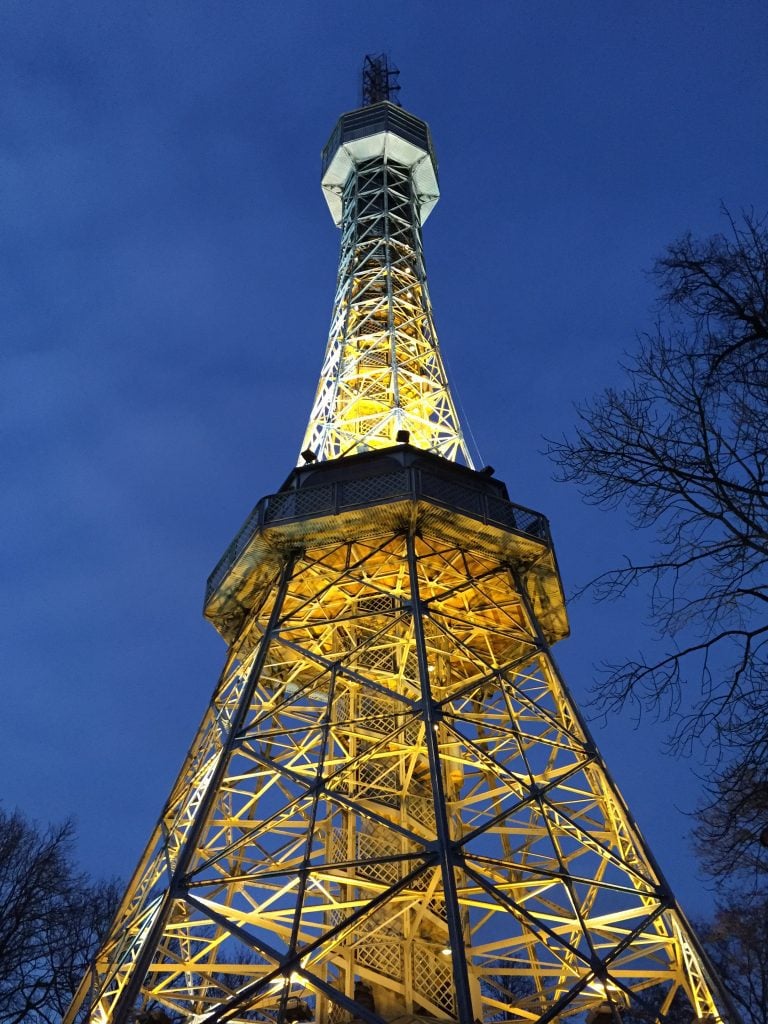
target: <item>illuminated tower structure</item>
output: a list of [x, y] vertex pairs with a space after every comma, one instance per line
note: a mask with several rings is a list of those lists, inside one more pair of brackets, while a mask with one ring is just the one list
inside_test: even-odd
[[343, 240], [330, 337], [300, 461], [279, 491], [260, 500], [208, 580], [204, 612], [230, 646], [223, 673], [114, 924], [65, 1021], [88, 1008], [90, 1021], [279, 1022], [542, 1022], [571, 1019], [607, 1024], [625, 1015], [657, 1021], [685, 1000], [691, 1020], [735, 1020], [551, 658], [550, 645], [569, 631], [547, 519], [510, 501], [505, 484], [471, 465], [439, 352], [423, 265], [421, 227], [438, 199], [436, 162], [427, 125], [392, 102], [391, 69], [378, 57], [367, 61], [363, 107], [341, 117], [323, 154], [323, 189]]

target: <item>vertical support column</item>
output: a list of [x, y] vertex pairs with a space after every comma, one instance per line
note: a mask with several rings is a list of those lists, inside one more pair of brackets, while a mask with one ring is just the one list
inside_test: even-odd
[[425, 743], [428, 753], [437, 835], [436, 851], [441, 870], [452, 961], [457, 1015], [460, 1024], [469, 1024], [474, 1020], [461, 915], [456, 884], [455, 868], [458, 864], [458, 857], [451, 841], [446, 805], [444, 783], [439, 754], [439, 741], [438, 734], [443, 712], [432, 696], [428, 657], [423, 629], [424, 611], [420, 597], [418, 570], [418, 558], [415, 548], [415, 537], [412, 531], [407, 536], [407, 552], [411, 597], [411, 610], [421, 690], [422, 715], [425, 726]]

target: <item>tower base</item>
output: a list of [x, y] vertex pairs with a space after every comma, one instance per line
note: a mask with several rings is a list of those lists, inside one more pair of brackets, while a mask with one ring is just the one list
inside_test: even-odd
[[320, 1024], [539, 1022], [606, 1013], [617, 1021], [625, 1008], [661, 1021], [676, 999], [686, 998], [693, 1019], [720, 1020], [722, 1009], [703, 956], [644, 844], [551, 658], [549, 644], [568, 633], [564, 604], [546, 519], [511, 503], [501, 482], [405, 445], [293, 471], [281, 491], [260, 501], [209, 580], [205, 613], [232, 646], [215, 694], [92, 975], [94, 1022], [126, 1022], [138, 1006], [159, 1006], [172, 1018], [194, 1023], [313, 1020]]

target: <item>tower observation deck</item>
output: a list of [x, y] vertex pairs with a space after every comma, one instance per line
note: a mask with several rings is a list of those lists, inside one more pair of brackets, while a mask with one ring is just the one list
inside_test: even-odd
[[260, 499], [207, 581], [205, 614], [230, 646], [223, 673], [107, 937], [65, 1020], [103, 1024], [315, 1021], [319, 1024], [616, 1022], [627, 1016], [663, 1024], [674, 1009], [693, 1021], [738, 1022], [553, 663], [549, 647], [569, 633], [563, 594], [547, 520], [512, 502], [503, 482], [471, 465], [438, 348], [424, 267], [420, 229], [438, 198], [436, 163], [427, 124], [398, 108], [386, 91], [392, 71], [377, 57], [368, 66], [375, 101], [342, 116], [323, 153], [322, 186], [343, 236], [329, 340], [299, 462], [279, 491]]

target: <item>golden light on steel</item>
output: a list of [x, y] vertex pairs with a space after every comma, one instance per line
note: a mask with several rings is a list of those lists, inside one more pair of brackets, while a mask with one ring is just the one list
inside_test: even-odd
[[412, 445], [472, 465], [459, 423], [439, 349], [427, 284], [420, 227], [439, 197], [435, 159], [427, 124], [386, 101], [342, 116], [323, 154], [323, 184], [332, 214], [342, 230], [341, 253], [331, 327], [321, 375], [302, 448], [312, 450], [321, 460], [390, 447], [406, 432]]
[[550, 646], [569, 632], [563, 593], [545, 517], [511, 502], [504, 483], [470, 466], [434, 338], [420, 246], [420, 224], [437, 197], [423, 160], [410, 162], [408, 145], [432, 158], [427, 126], [386, 102], [343, 117], [324, 156], [324, 186], [345, 236], [331, 336], [301, 460], [280, 492], [260, 500], [209, 579], [204, 611], [230, 646], [223, 674], [109, 934], [65, 1022], [89, 1005], [91, 1021], [124, 1024], [140, 1009], [157, 1007], [175, 1022], [315, 1021], [322, 1024], [442, 1021], [457, 1024], [620, 1018], [626, 1006], [659, 1022], [680, 997], [698, 1021], [731, 1021], [725, 997], [608, 772], [551, 656]]

